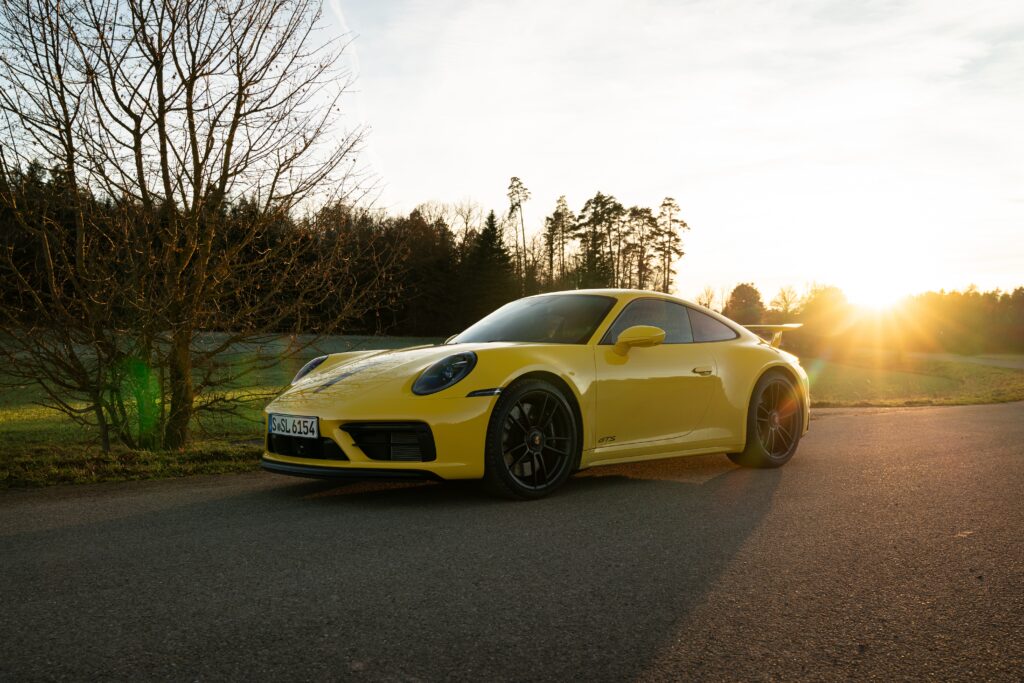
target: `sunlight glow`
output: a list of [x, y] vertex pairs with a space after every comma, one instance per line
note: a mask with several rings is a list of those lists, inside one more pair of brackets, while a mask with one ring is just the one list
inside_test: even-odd
[[881, 312], [892, 308], [913, 292], [899, 287], [894, 287], [892, 283], [869, 275], [862, 280], [849, 282], [841, 286], [850, 303], [859, 307]]

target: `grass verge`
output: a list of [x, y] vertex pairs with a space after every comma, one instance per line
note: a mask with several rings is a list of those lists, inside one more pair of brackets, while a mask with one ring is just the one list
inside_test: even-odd
[[36, 487], [57, 484], [73, 484], [177, 477], [198, 474], [218, 474], [258, 470], [262, 446], [223, 441], [209, 440], [197, 442], [182, 451], [164, 452], [134, 451], [121, 447], [104, 454], [93, 444], [39, 444], [6, 449], [0, 459], [0, 489]]

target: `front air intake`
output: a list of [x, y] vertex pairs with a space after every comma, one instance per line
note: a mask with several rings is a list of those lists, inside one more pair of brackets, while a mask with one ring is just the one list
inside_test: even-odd
[[347, 461], [348, 459], [340, 447], [334, 440], [327, 437], [315, 438], [308, 438], [277, 434], [267, 434], [267, 451], [277, 455], [302, 458], [332, 460]]
[[383, 461], [414, 462], [434, 461], [436, 457], [435, 445], [431, 431], [427, 424], [419, 422], [367, 422], [344, 424], [341, 429], [351, 435], [355, 443], [370, 459]]

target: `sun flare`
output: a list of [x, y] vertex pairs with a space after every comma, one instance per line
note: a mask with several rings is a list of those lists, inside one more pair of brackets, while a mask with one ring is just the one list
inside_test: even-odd
[[909, 291], [887, 280], [865, 280], [848, 284], [842, 287], [850, 303], [860, 307], [877, 311], [882, 311], [893, 308], [904, 299], [910, 295]]

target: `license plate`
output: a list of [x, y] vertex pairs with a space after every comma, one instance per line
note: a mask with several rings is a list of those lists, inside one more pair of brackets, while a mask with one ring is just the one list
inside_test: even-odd
[[268, 422], [268, 433], [297, 437], [310, 438], [319, 438], [318, 418], [276, 414], [270, 414]]

